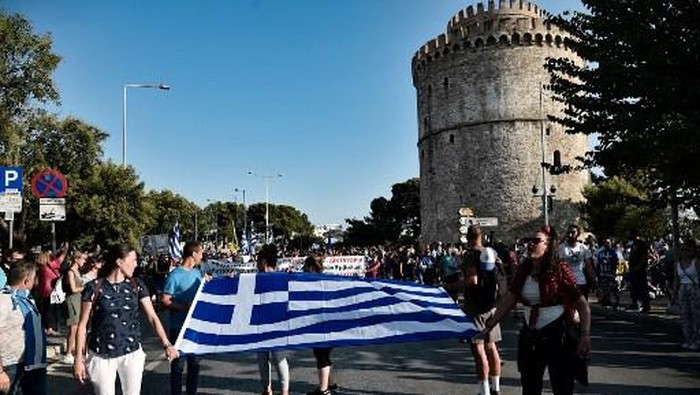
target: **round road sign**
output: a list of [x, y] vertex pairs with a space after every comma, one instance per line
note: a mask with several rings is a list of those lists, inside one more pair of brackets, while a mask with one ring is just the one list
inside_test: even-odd
[[43, 169], [36, 172], [32, 178], [31, 183], [32, 194], [38, 198], [60, 198], [65, 196], [68, 186], [66, 177], [57, 170], [51, 169]]

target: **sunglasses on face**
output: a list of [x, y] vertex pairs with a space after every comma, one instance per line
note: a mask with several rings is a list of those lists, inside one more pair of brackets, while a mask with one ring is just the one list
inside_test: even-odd
[[526, 244], [531, 245], [537, 245], [546, 241], [545, 239], [533, 237], [534, 238], [525, 238], [524, 241]]

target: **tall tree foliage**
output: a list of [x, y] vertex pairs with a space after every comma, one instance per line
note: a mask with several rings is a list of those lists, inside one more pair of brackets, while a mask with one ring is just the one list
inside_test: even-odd
[[33, 32], [31, 24], [23, 16], [0, 12], [0, 88], [0, 145], [0, 165], [10, 165], [20, 163], [20, 150], [26, 139], [26, 129], [23, 124], [28, 115], [36, 108], [35, 103], [55, 103], [60, 99], [52, 77], [53, 73], [60, 61], [60, 57], [52, 52], [52, 40], [49, 34], [39, 35]]
[[95, 243], [103, 245], [126, 242], [138, 245], [138, 238], [146, 233], [147, 229], [151, 226], [154, 216], [154, 208], [145, 197], [144, 183], [139, 180], [132, 167], [125, 167], [109, 162], [96, 165], [88, 178], [73, 183], [73, 190], [68, 201], [70, 220], [63, 224], [66, 240], [74, 240], [83, 245], [87, 245]]
[[650, 191], [654, 193], [655, 200], [667, 201], [677, 196], [680, 204], [697, 205], [700, 201], [700, 67], [700, 3], [696, 0], [581, 0], [589, 12], [555, 17], [551, 21], [571, 32], [572, 37], [564, 42], [573, 52], [587, 61], [582, 65], [566, 59], [549, 59], [546, 66], [551, 73], [551, 87], [557, 100], [566, 104], [565, 116], [551, 118], [564, 126], [568, 133], [598, 134], [600, 143], [585, 157], [587, 164], [603, 167], [607, 175], [631, 177], [641, 171], [648, 178]]
[[647, 191], [648, 188], [641, 183], [639, 178], [629, 181], [619, 177], [612, 177], [585, 188], [583, 193], [586, 200], [582, 207], [583, 218], [586, 222], [590, 231], [600, 238], [613, 237], [623, 239], [634, 229], [644, 236], [651, 238], [661, 237], [668, 233], [668, 227], [667, 214], [664, 209], [656, 207], [651, 202], [652, 198]]
[[420, 190], [418, 178], [413, 178], [403, 182], [392, 185], [392, 196], [389, 200], [383, 197], [374, 198], [370, 204], [370, 215], [361, 220], [355, 219], [347, 219], [348, 227], [345, 237], [345, 243], [357, 245], [375, 245], [400, 242], [403, 238], [407, 241], [416, 239], [420, 233]]

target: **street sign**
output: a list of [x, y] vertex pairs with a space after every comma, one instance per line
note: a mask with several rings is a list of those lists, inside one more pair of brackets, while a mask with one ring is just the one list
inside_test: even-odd
[[0, 194], [1, 194], [7, 191], [13, 192], [22, 191], [22, 167], [0, 167]]
[[466, 234], [466, 231], [462, 232], [463, 227], [467, 229], [469, 225], [478, 225], [482, 227], [493, 227], [498, 226], [498, 218], [494, 217], [461, 217], [459, 221], [461, 226], [460, 229], [460, 233]]
[[35, 197], [40, 198], [59, 198], [64, 197], [67, 191], [68, 185], [66, 177], [57, 170], [51, 169], [44, 169], [36, 172], [32, 178], [31, 182], [32, 192]]
[[66, 217], [65, 200], [64, 198], [40, 198], [39, 217], [40, 221], [65, 221]]
[[467, 237], [464, 235], [463, 234], [460, 238], [460, 242], [463, 243], [467, 243], [468, 241]]
[[466, 225], [461, 225], [463, 226], [460, 226], [459, 230], [461, 234], [466, 235], [468, 232], [468, 228], [470, 228]]
[[22, 212], [22, 180], [23, 176], [22, 167], [0, 167], [0, 212]]

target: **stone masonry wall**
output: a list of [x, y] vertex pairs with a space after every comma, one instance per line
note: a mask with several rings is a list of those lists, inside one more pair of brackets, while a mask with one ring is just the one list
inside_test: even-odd
[[[542, 224], [542, 199], [533, 197], [532, 186], [537, 185], [541, 195], [541, 127], [549, 130], [546, 140], [546, 162], [552, 162], [552, 152], [559, 149], [563, 164], [576, 164], [576, 156], [582, 156], [587, 148], [586, 137], [566, 135], [558, 125], [543, 121], [547, 114], [561, 113], [561, 105], [552, 101], [540, 86], [549, 82], [549, 76], [543, 65], [547, 57], [571, 57], [572, 53], [563, 46], [562, 33], [533, 20], [532, 8], [522, 16], [508, 10], [513, 23], [510, 28], [498, 19], [497, 9], [481, 9], [479, 26], [490, 18], [498, 23], [491, 24], [509, 31], [495, 32], [484, 36], [458, 27], [460, 23], [474, 27], [473, 21], [453, 18], [450, 25], [453, 33], [422, 49], [413, 60], [414, 85], [417, 89], [421, 194], [422, 238], [425, 242], [437, 240], [456, 243], [459, 239], [459, 207], [471, 207], [479, 217], [497, 217], [500, 221], [495, 236], [506, 241], [529, 234]], [[578, 216], [575, 204], [583, 199], [581, 191], [588, 181], [588, 173], [578, 172], [566, 175], [547, 176], [548, 184], [555, 184], [557, 188], [551, 222], [560, 228]], [[519, 26], [536, 27], [532, 30], [519, 31]], [[541, 91], [543, 95], [543, 110], [539, 109]], [[459, 31], [461, 40], [454, 37]]]

